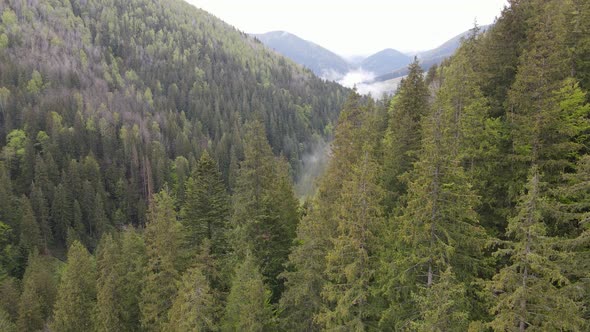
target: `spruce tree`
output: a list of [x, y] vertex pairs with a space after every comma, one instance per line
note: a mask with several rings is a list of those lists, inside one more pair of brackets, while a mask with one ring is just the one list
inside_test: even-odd
[[531, 168], [528, 182], [516, 208], [517, 214], [509, 220], [507, 234], [512, 241], [507, 243], [507, 247], [498, 251], [496, 255], [509, 255], [510, 263], [501, 269], [488, 287], [497, 296], [495, 304], [491, 310], [495, 319], [488, 325], [496, 331], [555, 330], [581, 330], [583, 322], [578, 304], [571, 299], [562, 288], [571, 282], [563, 273], [561, 265], [571, 254], [559, 249], [557, 238], [547, 236], [547, 232], [543, 217], [547, 210], [547, 199], [543, 195], [543, 185], [538, 166], [534, 165]]
[[118, 271], [122, 272], [121, 276], [120, 291], [120, 306], [125, 309], [120, 313], [124, 331], [141, 331], [141, 316], [140, 305], [144, 274], [145, 274], [147, 261], [145, 244], [142, 235], [133, 228], [129, 226], [121, 235], [120, 243], [121, 251]]
[[20, 199], [22, 212], [20, 230], [21, 230], [20, 239], [20, 245], [27, 254], [33, 252], [38, 252], [43, 246], [39, 226], [34, 215], [29, 199], [24, 196]]
[[354, 92], [349, 95], [347, 102], [342, 109], [332, 146], [332, 155], [325, 174], [320, 180], [317, 193], [309, 204], [307, 215], [303, 217], [297, 229], [297, 235], [294, 248], [289, 256], [288, 270], [283, 273], [285, 280], [286, 290], [280, 301], [281, 324], [285, 329], [294, 330], [317, 330], [321, 327], [314, 318], [320, 311], [323, 301], [321, 293], [326, 281], [326, 256], [333, 246], [332, 239], [337, 235], [337, 230], [339, 210], [335, 205], [341, 194], [344, 180], [352, 172], [353, 166], [363, 154], [362, 151], [364, 140], [369, 137], [366, 116], [371, 113], [361, 103], [360, 96]]
[[18, 314], [17, 327], [23, 331], [35, 331], [44, 329], [46, 321], [51, 315], [57, 294], [57, 283], [54, 274], [54, 269], [51, 258], [33, 253], [29, 256], [27, 268], [23, 280], [23, 290], [18, 305]]
[[141, 312], [141, 326], [148, 331], [160, 331], [167, 324], [167, 313], [177, 292], [176, 282], [179, 276], [178, 268], [181, 246], [181, 231], [174, 208], [174, 201], [167, 192], [164, 190], [152, 197], [144, 238], [146, 246], [147, 264], [144, 275], [140, 306]]
[[477, 214], [474, 209], [478, 201], [464, 172], [457, 155], [452, 153], [451, 138], [448, 134], [444, 108], [436, 106], [432, 113], [425, 118], [422, 126], [424, 130], [420, 158], [415, 164], [413, 169], [406, 177], [408, 184], [407, 204], [403, 208], [400, 216], [390, 221], [389, 236], [384, 236], [383, 264], [379, 283], [385, 296], [389, 301], [389, 307], [383, 315], [381, 324], [394, 324], [398, 329], [416, 320], [421, 321], [425, 320], [425, 314], [419, 311], [420, 307], [410, 300], [419, 294], [421, 289], [433, 287], [439, 280], [444, 271], [451, 267], [460, 282], [467, 280], [480, 269], [482, 249], [485, 239], [485, 231], [478, 225]]
[[205, 238], [211, 240], [211, 251], [213, 255], [218, 256], [225, 255], [228, 251], [228, 242], [230, 205], [229, 196], [226, 191], [221, 175], [214, 160], [210, 156], [206, 150], [202, 155], [195, 169], [186, 186], [186, 190], [184, 204], [181, 211], [182, 222], [185, 230], [187, 244], [192, 248], [192, 252], [195, 253]]
[[95, 330], [94, 321], [92, 318], [96, 304], [96, 267], [94, 259], [80, 242], [75, 241], [68, 251], [68, 259], [61, 278], [54, 310], [54, 320], [51, 326], [51, 330], [69, 332]]
[[228, 297], [221, 328], [222, 331], [263, 331], [272, 330], [273, 324], [273, 315], [272, 308], [270, 303], [271, 293], [264, 283], [262, 274], [259, 271], [253, 256], [247, 253], [244, 261], [237, 266], [230, 293]]
[[378, 183], [380, 172], [378, 165], [370, 158], [369, 147], [366, 147], [361, 161], [353, 168], [351, 178], [345, 181], [340, 198], [336, 204], [339, 209], [338, 216], [337, 236], [333, 240], [333, 247], [326, 255], [326, 269], [327, 281], [323, 288], [322, 295], [325, 300], [325, 304], [322, 311], [316, 319], [328, 330], [338, 330], [361, 331], [366, 330], [369, 319], [375, 319], [371, 301], [371, 285], [376, 269], [375, 253], [379, 247], [378, 236], [382, 234], [384, 226], [383, 212], [380, 203], [384, 195], [383, 190]]
[[388, 192], [386, 203], [388, 212], [392, 211], [394, 207], [399, 207], [399, 200], [407, 190], [405, 182], [401, 181], [400, 176], [411, 170], [413, 162], [417, 160], [417, 153], [420, 148], [421, 140], [421, 119], [428, 111], [428, 102], [429, 92], [424, 80], [421, 67], [417, 58], [408, 67], [409, 71], [408, 76], [401, 81], [395, 96], [390, 103], [389, 113], [389, 120], [384, 141], [384, 182]]
[[122, 278], [121, 263], [120, 250], [118, 244], [110, 234], [103, 236], [100, 242], [97, 253], [97, 300], [96, 321], [95, 325], [98, 331], [119, 331], [124, 330], [123, 323], [121, 317], [126, 308], [122, 307], [123, 302], [121, 298]]
[[236, 228], [237, 238], [233, 248], [242, 256], [245, 250], [250, 250], [259, 264], [262, 273], [268, 281], [273, 294], [273, 300], [278, 300], [283, 288], [282, 281], [278, 277], [284, 268], [294, 236], [299, 217], [297, 213], [298, 203], [294, 196], [292, 186], [287, 177], [285, 169], [286, 165], [275, 160], [265, 134], [262, 124], [258, 122], [253, 122], [249, 124], [245, 139], [245, 159], [240, 165], [240, 169], [234, 196], [234, 206], [233, 221]]
[[173, 303], [169, 313], [169, 323], [166, 329], [170, 331], [176, 331], [180, 332], [185, 331], [210, 331], [215, 329], [215, 298], [203, 273], [197, 268], [191, 268], [185, 272], [178, 286], [178, 294]]

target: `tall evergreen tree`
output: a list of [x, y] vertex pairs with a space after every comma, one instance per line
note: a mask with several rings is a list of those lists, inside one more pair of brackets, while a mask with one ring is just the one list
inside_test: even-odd
[[119, 331], [124, 330], [124, 326], [121, 317], [126, 308], [122, 306], [123, 302], [121, 298], [122, 278], [120, 251], [118, 245], [111, 235], [104, 235], [100, 242], [97, 253], [97, 271], [98, 275], [97, 282], [97, 297], [96, 320], [95, 325], [98, 331]]
[[405, 183], [401, 181], [400, 176], [411, 170], [413, 162], [417, 160], [417, 153], [420, 148], [421, 136], [421, 119], [428, 111], [428, 104], [429, 92], [424, 80], [421, 67], [417, 58], [409, 66], [409, 73], [401, 82], [395, 96], [391, 102], [389, 112], [389, 121], [384, 142], [384, 182], [388, 192], [386, 203], [389, 213], [395, 207], [400, 207], [399, 202], [400, 196], [404, 195], [407, 189]]
[[145, 230], [146, 253], [148, 258], [144, 278], [140, 306], [142, 327], [148, 331], [160, 331], [167, 323], [167, 313], [177, 292], [176, 283], [179, 277], [178, 267], [181, 247], [181, 231], [174, 207], [174, 201], [167, 192], [164, 190], [153, 196], [148, 217], [148, 223]]
[[141, 331], [141, 318], [140, 303], [142, 296], [143, 279], [145, 274], [147, 261], [146, 252], [146, 247], [142, 235], [131, 227], [124, 231], [121, 237], [121, 254], [119, 255], [120, 261], [120, 266], [118, 270], [122, 272], [121, 276], [120, 291], [120, 305], [125, 309], [120, 313], [124, 331]]
[[335, 206], [342, 192], [343, 180], [350, 174], [354, 165], [363, 154], [362, 149], [364, 140], [369, 137], [366, 116], [371, 113], [361, 103], [361, 97], [355, 93], [350, 94], [341, 114], [332, 145], [332, 156], [324, 176], [321, 178], [317, 193], [309, 205], [307, 213], [298, 226], [296, 244], [289, 257], [289, 269], [283, 273], [285, 280], [286, 290], [280, 301], [281, 324], [287, 329], [296, 330], [319, 330], [321, 327], [314, 318], [320, 311], [323, 301], [321, 293], [326, 281], [326, 255], [333, 248], [332, 239], [337, 235], [338, 215], [339, 209]]
[[251, 122], [248, 128], [245, 139], [245, 159], [240, 165], [240, 170], [234, 197], [234, 213], [233, 218], [239, 241], [234, 245], [235, 249], [243, 255], [244, 249], [251, 250], [260, 265], [262, 274], [266, 277], [272, 290], [274, 301], [278, 300], [283, 287], [282, 282], [278, 277], [284, 268], [295, 233], [295, 229], [299, 218], [297, 211], [298, 203], [294, 196], [292, 186], [286, 179], [284, 169], [286, 165], [275, 160], [273, 156], [261, 123], [257, 122]]
[[[402, 209], [402, 214], [391, 221], [389, 233], [393, 238], [384, 237], [383, 265], [381, 286], [390, 303], [382, 318], [382, 324], [392, 324], [398, 328], [407, 327], [412, 321], [425, 319], [425, 313], [419, 312], [420, 307], [410, 300], [438, 282], [443, 272], [452, 267], [459, 281], [465, 280], [478, 272], [486, 232], [477, 224], [477, 215], [474, 209], [478, 201], [464, 172], [457, 155], [452, 153], [450, 141], [453, 137], [448, 135], [444, 109], [435, 105], [433, 112], [424, 119], [423, 126], [424, 130], [420, 158], [406, 178], [408, 185], [407, 205]], [[446, 280], [455, 280], [454, 276]]]
[[186, 230], [187, 242], [194, 254], [202, 243], [205, 238], [211, 240], [211, 250], [212, 254], [218, 256], [226, 254], [229, 248], [227, 236], [230, 228], [229, 223], [230, 205], [229, 196], [226, 191], [221, 175], [214, 160], [210, 156], [206, 150], [202, 155], [195, 169], [186, 186], [185, 200], [181, 212], [183, 225]]
[[524, 331], [528, 329], [549, 330], [581, 330], [583, 322], [579, 306], [561, 289], [570, 282], [562, 271], [561, 265], [570, 253], [560, 251], [555, 238], [547, 236], [546, 226], [542, 219], [547, 210], [547, 200], [542, 194], [542, 182], [537, 165], [531, 168], [528, 182], [517, 206], [517, 214], [509, 221], [507, 233], [513, 241], [508, 243], [507, 248], [498, 251], [497, 255], [509, 255], [511, 263], [501, 269], [490, 284], [491, 290], [498, 295], [492, 311], [495, 319], [488, 325], [497, 331]]
[[378, 165], [370, 158], [369, 147], [365, 148], [363, 159], [353, 168], [351, 178], [344, 183], [341, 198], [336, 202], [339, 208], [337, 236], [333, 241], [333, 248], [327, 253], [326, 264], [327, 283], [323, 287], [322, 295], [326, 303], [322, 311], [317, 318], [328, 330], [339, 330], [362, 331], [367, 329], [370, 319], [375, 320], [375, 310], [371, 306], [371, 285], [376, 268], [375, 253], [379, 246], [377, 238], [383, 231], [384, 224], [383, 213], [380, 203], [384, 196], [383, 189], [378, 185], [379, 171]]
[[271, 293], [264, 283], [262, 274], [258, 270], [254, 257], [250, 254], [246, 254], [244, 261], [237, 266], [230, 293], [228, 297], [222, 324], [221, 331], [263, 331], [272, 330], [273, 324], [273, 314], [270, 302]]
[[80, 242], [75, 241], [68, 251], [68, 260], [63, 272], [57, 295], [54, 311], [54, 320], [51, 326], [52, 330], [69, 332], [80, 331], [89, 331], [95, 328], [92, 317], [96, 303], [96, 267], [94, 259]]
[[166, 329], [172, 331], [176, 331], [180, 332], [185, 331], [210, 331], [215, 329], [215, 299], [204, 275], [198, 268], [191, 268], [185, 272], [179, 285], [178, 290], [178, 294], [173, 303], [169, 313], [169, 324]]
[[29, 199], [23, 195], [20, 202], [21, 202], [22, 213], [20, 229], [21, 229], [20, 240], [20, 244], [23, 249], [27, 254], [33, 252], [38, 252], [43, 246], [39, 226], [34, 215]]
[[33, 252], [29, 257], [26, 271], [23, 280], [23, 290], [18, 305], [18, 314], [17, 327], [22, 331], [38, 331], [43, 330], [48, 319], [51, 315], [57, 294], [57, 286], [52, 259], [49, 257], [39, 255]]

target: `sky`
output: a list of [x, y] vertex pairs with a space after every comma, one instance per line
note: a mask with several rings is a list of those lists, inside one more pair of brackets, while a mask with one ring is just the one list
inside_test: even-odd
[[405, 52], [420, 51], [434, 48], [455, 36], [473, 27], [475, 20], [480, 25], [490, 24], [499, 16], [507, 0], [324, 0], [185, 0], [192, 4], [211, 13], [242, 31], [249, 33], [261, 33], [278, 30], [289, 32], [327, 48], [343, 56], [368, 55], [386, 48], [392, 48]]

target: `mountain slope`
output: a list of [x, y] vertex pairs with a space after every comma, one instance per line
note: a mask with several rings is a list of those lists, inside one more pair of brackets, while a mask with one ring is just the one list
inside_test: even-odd
[[[267, 138], [275, 154], [285, 156], [297, 177], [302, 157], [335, 121], [348, 90], [334, 83], [327, 83], [301, 67], [267, 49], [259, 42], [207, 13], [179, 0], [137, 0], [37, 1], [33, 7], [19, 0], [0, 2], [0, 41], [0, 72], [0, 148], [17, 196], [31, 194], [33, 181], [41, 177], [48, 206], [52, 205], [56, 188], [62, 186], [69, 203], [82, 192], [81, 188], [86, 178], [75, 184], [68, 183], [70, 174], [76, 173], [86, 159], [90, 158], [96, 175], [88, 178], [95, 188], [82, 206], [82, 220], [90, 220], [92, 216], [84, 207], [90, 207], [97, 194], [108, 209], [107, 220], [112, 221], [118, 209], [118, 218], [136, 224], [144, 223], [147, 199], [166, 185], [178, 195], [183, 195], [183, 179], [206, 148], [217, 160], [227, 186], [231, 187], [235, 180], [238, 162], [244, 158], [243, 126], [247, 122], [257, 120], [264, 124]], [[49, 180], [39, 174], [49, 169]], [[23, 153], [12, 154], [14, 145]], [[68, 215], [75, 215], [68, 205]]]
[[[424, 71], [426, 71], [431, 67], [440, 63], [454, 54], [456, 50], [460, 47], [462, 40], [471, 34], [471, 30], [468, 30], [454, 37], [435, 48], [431, 50], [420, 52], [416, 54]], [[407, 75], [408, 69], [404, 66], [400, 66], [389, 72], [382, 74], [375, 78], [375, 82], [382, 82]], [[487, 31], [491, 25], [480, 26], [480, 33]]]
[[275, 31], [266, 33], [253, 35], [264, 44], [270, 48], [300, 64], [310, 69], [319, 76], [328, 78], [333, 77], [338, 74], [343, 75], [350, 69], [350, 65], [342, 58], [338, 55], [312, 42], [303, 39], [290, 33], [282, 31]]
[[366, 58], [362, 62], [360, 66], [364, 70], [372, 72], [378, 76], [388, 73], [396, 69], [407, 66], [411, 62], [412, 58], [396, 50], [392, 49], [385, 49]]

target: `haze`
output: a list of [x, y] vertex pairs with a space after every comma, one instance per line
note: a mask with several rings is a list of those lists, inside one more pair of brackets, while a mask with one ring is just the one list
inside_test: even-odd
[[261, 33], [277, 30], [287, 31], [325, 47], [343, 56], [368, 55], [386, 48], [392, 48], [407, 52], [431, 49], [438, 46], [452, 37], [472, 27], [475, 20], [481, 25], [493, 23], [494, 19], [499, 16], [503, 7], [507, 4], [507, 0], [406, 0], [402, 1], [396, 0], [333, 1], [301, 0], [293, 1], [251, 0], [246, 2], [231, 0], [187, 0], [188, 2], [213, 14], [242, 31], [250, 33]]

